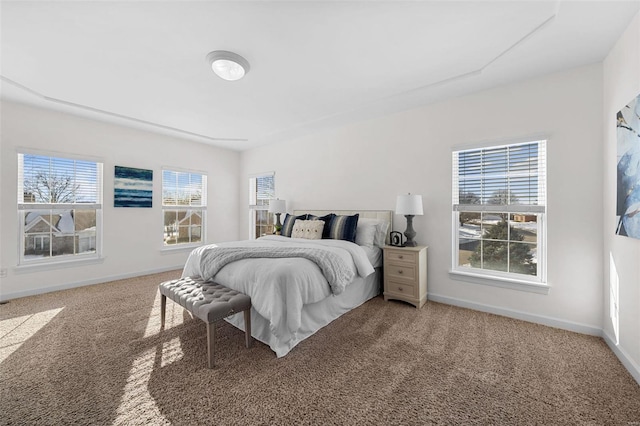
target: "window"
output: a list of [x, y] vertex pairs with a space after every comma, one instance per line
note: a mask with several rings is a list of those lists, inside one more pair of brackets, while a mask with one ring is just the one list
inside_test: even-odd
[[200, 173], [169, 170], [164, 169], [162, 173], [162, 205], [164, 220], [163, 237], [165, 247], [187, 244], [193, 245], [202, 243], [205, 237], [206, 190], [207, 176]]
[[545, 252], [546, 176], [546, 140], [453, 151], [453, 272], [475, 273], [494, 278], [502, 278], [541, 283], [545, 283]]
[[273, 215], [268, 212], [269, 200], [275, 198], [275, 188], [274, 173], [267, 173], [259, 175], [253, 176], [249, 178], [249, 199], [250, 221], [250, 238], [253, 239], [265, 235], [274, 234], [274, 220]]
[[18, 213], [20, 220], [20, 264], [34, 264], [90, 258], [98, 258], [100, 254], [102, 199], [101, 183], [102, 179], [102, 163], [69, 158], [61, 158], [25, 153], [18, 153]]

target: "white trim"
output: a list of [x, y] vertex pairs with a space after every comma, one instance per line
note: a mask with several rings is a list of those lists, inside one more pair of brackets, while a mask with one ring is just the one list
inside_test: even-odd
[[487, 285], [497, 287], [541, 294], [548, 294], [551, 287], [550, 285], [538, 282], [534, 282], [508, 277], [502, 277], [495, 275], [486, 275], [477, 273], [460, 271], [461, 270], [450, 270], [449, 273], [451, 279], [460, 281], [464, 281], [473, 284]]
[[[94, 264], [99, 264], [104, 262], [105, 258], [97, 255], [84, 254], [79, 254], [77, 255], [71, 255], [59, 256], [62, 257], [67, 257], [66, 259], [42, 261], [37, 260], [27, 261], [26, 263], [20, 264], [14, 267], [15, 274], [38, 272], [61, 269], [66, 269], [72, 267], [77, 267]], [[50, 257], [45, 259], [51, 259]], [[79, 256], [83, 258], [78, 258]]]
[[47, 287], [10, 293], [0, 293], [0, 301], [5, 301], [23, 297], [42, 294], [62, 290], [91, 285], [98, 284], [141, 276], [182, 269], [184, 264], [174, 266], [170, 266], [148, 270], [108, 276], [100, 278], [80, 281]]
[[486, 148], [490, 147], [495, 148], [505, 147], [511, 145], [516, 145], [546, 141], [548, 142], [550, 138], [550, 134], [539, 133], [528, 136], [509, 138], [511, 137], [496, 139], [486, 140], [457, 144], [453, 146], [451, 150], [452, 152]]
[[612, 351], [640, 386], [640, 366], [636, 364], [626, 352], [620, 346], [615, 344], [614, 340], [607, 332], [603, 330], [602, 333], [602, 337]]
[[205, 211], [207, 210], [207, 206], [203, 206], [181, 205], [164, 205], [166, 206], [162, 206], [162, 210], [176, 211], [195, 210], [201, 210]]
[[546, 213], [546, 206], [542, 205], [498, 205], [476, 204], [453, 204], [453, 210], [461, 212], [486, 212], [523, 214], [530, 213]]
[[187, 251], [191, 251], [197, 248], [202, 246], [207, 245], [205, 241], [200, 243], [187, 243], [167, 245], [163, 245], [160, 250], [162, 254], [172, 254], [176, 252]]
[[[181, 167], [167, 166], [161, 166], [161, 173], [166, 170], [167, 171], [172, 171], [184, 173], [191, 173], [196, 174], [207, 175], [207, 171], [194, 169], [190, 169]], [[162, 179], [162, 174], [161, 177]]]
[[525, 321], [584, 334], [602, 337], [602, 329], [594, 326], [541, 315], [532, 314], [520, 311], [482, 304], [470, 301], [429, 293], [428, 299], [436, 302], [475, 310], [507, 317]]
[[96, 156], [81, 154], [70, 153], [53, 150], [47, 150], [37, 149], [26, 147], [18, 146], [15, 148], [16, 154], [22, 154], [44, 156], [56, 158], [68, 159], [92, 162], [99, 163], [104, 163], [105, 161], [104, 157], [100, 157]]
[[218, 138], [192, 132], [185, 130], [156, 123], [104, 110], [86, 105], [68, 101], [61, 99], [48, 96], [34, 90], [22, 84], [8, 78], [4, 76], [0, 75], [1, 80], [32, 95], [42, 100], [81, 110], [87, 111], [91, 113], [109, 116], [118, 119], [138, 123], [144, 125], [177, 133], [183, 135], [190, 136], [216, 142], [216, 141], [247, 142], [247, 138]]
[[102, 203], [62, 203], [58, 204], [54, 203], [18, 203], [18, 210], [95, 210], [102, 209]]

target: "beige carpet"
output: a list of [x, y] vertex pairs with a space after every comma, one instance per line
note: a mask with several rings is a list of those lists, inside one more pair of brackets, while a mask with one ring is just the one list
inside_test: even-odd
[[251, 350], [244, 347], [243, 333], [223, 322], [219, 323], [217, 369], [206, 369], [205, 324], [188, 316], [172, 302], [168, 303], [168, 328], [160, 333], [157, 283], [178, 276], [177, 271], [19, 299], [0, 306], [0, 423], [15, 425], [111, 425], [199, 424], [216, 425], [247, 424], [400, 424], [523, 424], [636, 425], [640, 420], [640, 388], [601, 339], [431, 302], [420, 310], [404, 304], [376, 298], [332, 323], [296, 347], [288, 356], [278, 360], [268, 347], [256, 341]]

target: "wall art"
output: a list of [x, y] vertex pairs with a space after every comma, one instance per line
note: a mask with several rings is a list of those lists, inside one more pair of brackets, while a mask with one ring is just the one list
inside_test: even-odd
[[617, 220], [616, 234], [640, 239], [640, 95], [639, 95], [619, 111], [616, 118], [617, 132], [617, 206], [616, 210]]
[[151, 170], [132, 168], [119, 166], [115, 166], [114, 193], [114, 207], [135, 207], [152, 208], [153, 181], [153, 171]]

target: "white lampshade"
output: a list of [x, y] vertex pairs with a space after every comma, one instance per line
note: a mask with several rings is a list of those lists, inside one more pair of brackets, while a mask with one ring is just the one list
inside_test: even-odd
[[407, 215], [423, 215], [423, 211], [422, 196], [418, 195], [406, 194], [408, 195], [399, 195], [397, 198], [396, 208], [395, 210], [396, 214]]
[[275, 199], [271, 199], [269, 202], [269, 207], [268, 211], [271, 213], [285, 213], [286, 211], [286, 202], [285, 200]]

